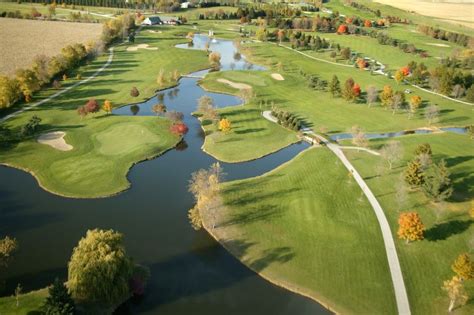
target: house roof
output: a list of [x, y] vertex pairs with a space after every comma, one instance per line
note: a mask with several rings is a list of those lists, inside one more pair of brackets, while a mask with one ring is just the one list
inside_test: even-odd
[[156, 22], [158, 23], [162, 21], [162, 19], [158, 16], [151, 16], [146, 18], [148, 19], [152, 22]]

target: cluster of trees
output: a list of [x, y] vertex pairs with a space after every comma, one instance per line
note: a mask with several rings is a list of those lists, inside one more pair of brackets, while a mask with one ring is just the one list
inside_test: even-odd
[[418, 54], [422, 57], [426, 57], [428, 56], [426, 52], [417, 48], [416, 48], [414, 44], [409, 43], [393, 38], [387, 34], [388, 33], [382, 31], [382, 32], [378, 31], [380, 32], [371, 32], [367, 34], [372, 37], [377, 39], [377, 42], [382, 45], [389, 45], [395, 47], [397, 47], [402, 51], [406, 53]]
[[104, 22], [102, 31], [101, 38], [104, 44], [107, 45], [118, 39], [124, 39], [128, 37], [131, 32], [132, 34], [135, 27], [135, 17], [131, 14], [125, 13], [121, 15], [114, 19], [110, 19]]
[[446, 293], [450, 301], [448, 308], [448, 312], [452, 311], [456, 305], [463, 305], [470, 299], [465, 289], [465, 282], [474, 280], [474, 261], [472, 261], [468, 253], [462, 253], [456, 258], [451, 267], [455, 274], [450, 280], [444, 281], [442, 288]]
[[345, 4], [362, 11], [370, 12], [374, 14], [378, 17], [381, 17], [381, 11], [378, 9], [373, 9], [363, 4], [350, 0], [345, 0]]
[[222, 9], [217, 9], [219, 10], [209, 10], [199, 14], [198, 17], [199, 20], [223, 20], [234, 19], [238, 19], [240, 18], [237, 13], [238, 12], [227, 12]]
[[156, 81], [160, 89], [164, 88], [166, 86], [171, 83], [172, 84], [176, 84], [180, 78], [182, 76], [181, 75], [178, 70], [174, 69], [176, 70], [169, 72], [168, 77], [165, 73], [164, 69], [160, 69]]
[[295, 131], [301, 130], [302, 124], [299, 118], [295, 115], [289, 112], [275, 109], [274, 108], [271, 112], [272, 116], [276, 117], [278, 120], [278, 124]]
[[433, 162], [432, 157], [432, 151], [431, 146], [427, 143], [418, 146], [415, 151], [415, 158], [407, 164], [407, 166], [404, 172], [404, 180], [412, 189], [421, 188], [427, 197], [436, 202], [445, 200], [451, 196], [453, 191], [453, 186], [450, 178], [450, 174], [445, 162], [443, 159], [437, 163]]
[[451, 42], [465, 47], [474, 45], [474, 38], [470, 36], [463, 34], [445, 30], [430, 26], [420, 24], [417, 28], [418, 31], [433, 38]]
[[361, 94], [361, 90], [360, 85], [356, 83], [352, 78], [348, 78], [344, 83], [344, 86], [341, 87], [340, 81], [335, 74], [329, 83], [329, 91], [333, 97], [338, 97], [342, 96], [345, 100], [353, 102], [357, 101]]
[[280, 29], [268, 34], [266, 39], [273, 40], [277, 40], [281, 43], [282, 42], [290, 42], [293, 49], [297, 48], [302, 49], [310, 49], [316, 51], [322, 49], [326, 49], [330, 47], [330, 42], [325, 39], [320, 37], [316, 35], [310, 35], [303, 33], [305, 32], [297, 31]]
[[209, 121], [216, 122], [219, 118], [219, 114], [212, 98], [206, 95], [202, 96], [198, 100], [197, 112], [201, 115], [201, 119], [204, 120], [211, 120]]
[[203, 224], [203, 216], [213, 229], [214, 229], [217, 223], [216, 211], [222, 206], [222, 200], [220, 196], [220, 186], [225, 174], [219, 163], [218, 162], [212, 164], [209, 169], [201, 169], [193, 173], [189, 182], [189, 191], [193, 194], [195, 201], [195, 206], [188, 211], [188, 217], [192, 226], [196, 230], [202, 229]]

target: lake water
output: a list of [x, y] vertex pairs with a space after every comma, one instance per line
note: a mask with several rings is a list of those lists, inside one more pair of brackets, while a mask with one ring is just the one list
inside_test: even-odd
[[[0, 167], [0, 235], [11, 235], [18, 239], [21, 248], [9, 270], [7, 285], [11, 293], [17, 283], [21, 283], [25, 291], [41, 288], [51, 283], [57, 276], [67, 279], [67, 263], [74, 247], [87, 230], [92, 228], [113, 229], [124, 233], [127, 251], [137, 262], [147, 265], [151, 270], [151, 277], [146, 294], [141, 300], [127, 303], [116, 313], [168, 314], [330, 314], [327, 310], [313, 301], [273, 285], [252, 272], [232, 256], [204, 231], [194, 231], [188, 222], [187, 212], [194, 202], [191, 194], [187, 192], [187, 185], [192, 172], [209, 166], [216, 160], [201, 150], [204, 137], [198, 121], [189, 114], [195, 110], [198, 98], [205, 94], [211, 96], [219, 107], [239, 105], [241, 100], [233, 96], [206, 92], [197, 85], [197, 78], [182, 78], [178, 87], [163, 91], [163, 103], [171, 110], [184, 112], [184, 120], [190, 129], [182, 144], [158, 158], [138, 164], [131, 169], [128, 178], [132, 184], [132, 188], [114, 197], [99, 199], [73, 199], [56, 196], [42, 190], [31, 175], [11, 168]], [[221, 163], [227, 175], [226, 180], [245, 178], [262, 174], [291, 159], [309, 145], [299, 143], [263, 158], [253, 161], [235, 164]], [[233, 69], [249, 69], [249, 64], [244, 59], [234, 60], [235, 47], [232, 42], [219, 40], [210, 46], [211, 50], [218, 51], [222, 54], [222, 70]], [[156, 96], [139, 105], [140, 110], [132, 112], [129, 105], [115, 110], [116, 115], [153, 115], [150, 107], [158, 102]], [[202, 48], [209, 39], [204, 36], [196, 35], [194, 41], [194, 49]], [[264, 68], [251, 66], [256, 71]]]

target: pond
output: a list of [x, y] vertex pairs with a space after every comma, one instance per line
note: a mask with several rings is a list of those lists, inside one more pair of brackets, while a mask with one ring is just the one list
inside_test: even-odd
[[[198, 98], [203, 95], [210, 95], [219, 107], [239, 105], [241, 100], [233, 96], [215, 93], [207, 93], [197, 85], [197, 78], [182, 78], [177, 87], [160, 92], [168, 110], [182, 111], [189, 131], [180, 145], [157, 159], [141, 163], [133, 167], [128, 176], [132, 185], [131, 189], [114, 197], [99, 199], [69, 199], [50, 194], [41, 189], [32, 175], [10, 168], [0, 166], [0, 235], [13, 235], [18, 239], [21, 249], [9, 271], [8, 286], [11, 291], [20, 282], [25, 291], [41, 288], [51, 283], [58, 276], [65, 279], [67, 275], [67, 264], [73, 248], [89, 228], [113, 229], [124, 233], [127, 251], [137, 262], [147, 265], [151, 270], [151, 277], [145, 297], [141, 301], [129, 302], [116, 313], [168, 314], [330, 314], [322, 306], [311, 300], [271, 284], [248, 269], [230, 254], [204, 231], [194, 231], [187, 220], [187, 210], [193, 206], [193, 198], [186, 188], [192, 172], [207, 167], [216, 160], [201, 150], [204, 137], [198, 120], [190, 115], [196, 108]], [[221, 163], [227, 175], [226, 181], [260, 175], [291, 159], [309, 145], [298, 143], [258, 160], [235, 164]], [[221, 52], [222, 58], [222, 69], [248, 69], [249, 65], [242, 56], [240, 60], [234, 60], [235, 48], [230, 41], [219, 40], [210, 46], [212, 50]], [[113, 111], [119, 115], [154, 115], [150, 107], [159, 102], [156, 96], [138, 105], [139, 110], [126, 106]], [[210, 39], [204, 36], [196, 35], [193, 48], [198, 48]], [[262, 67], [253, 66], [255, 71]]]
[[[391, 138], [396, 137], [413, 134], [428, 134], [436, 132], [436, 130], [424, 129], [416, 129], [414, 130], [410, 130], [394, 132], [382, 133], [369, 133], [365, 134], [367, 139], [376, 139]], [[353, 135], [350, 133], [338, 133], [330, 135], [330, 139], [334, 141], [344, 140], [353, 138]], [[455, 127], [445, 127], [443, 128], [439, 128], [441, 131], [457, 133], [458, 134], [463, 134], [467, 133], [467, 128]]]

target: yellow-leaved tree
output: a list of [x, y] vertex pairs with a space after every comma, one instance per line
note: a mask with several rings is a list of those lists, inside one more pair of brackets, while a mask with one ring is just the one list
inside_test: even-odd
[[111, 101], [107, 100], [105, 100], [103, 105], [102, 108], [106, 113], [110, 114], [112, 111], [112, 105]]
[[468, 254], [469, 253], [463, 253], [458, 256], [454, 262], [451, 267], [452, 269], [458, 276], [461, 280], [469, 280], [474, 279], [474, 263], [470, 258]]
[[228, 119], [224, 118], [219, 121], [219, 129], [222, 131], [227, 133], [227, 132], [231, 131], [231, 123]]
[[446, 292], [450, 300], [449, 306], [448, 308], [448, 312], [451, 312], [456, 304], [457, 303], [460, 305], [464, 305], [468, 299], [468, 296], [465, 290], [464, 285], [462, 281], [458, 276], [454, 276], [451, 280], [445, 280], [442, 289]]
[[425, 227], [424, 226], [418, 213], [414, 212], [408, 212], [406, 213], [401, 213], [399, 217], [398, 224], [399, 222], [398, 237], [401, 239], [405, 239], [407, 243], [411, 241], [422, 240]]

